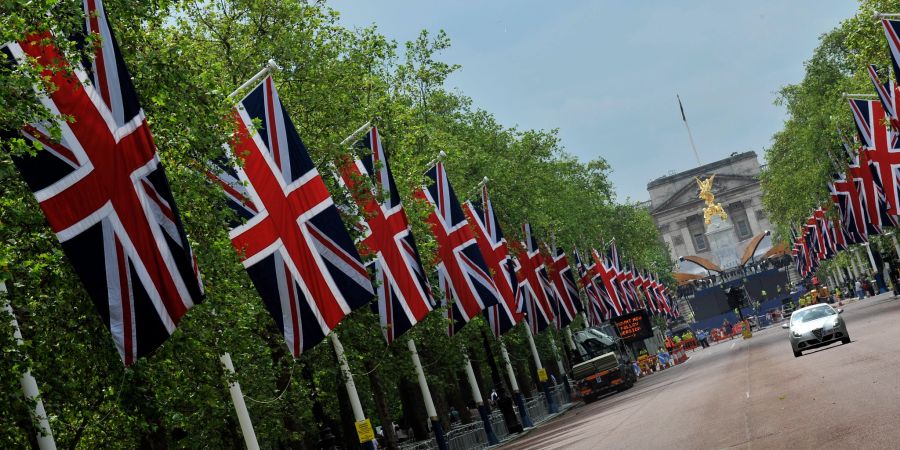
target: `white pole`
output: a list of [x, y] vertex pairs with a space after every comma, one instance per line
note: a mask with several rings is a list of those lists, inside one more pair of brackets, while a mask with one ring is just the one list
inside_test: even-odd
[[[558, 367], [558, 371], [561, 377], [565, 377], [565, 371], [563, 362], [558, 351], [558, 348], [555, 343], [555, 340], [551, 335], [550, 340], [550, 344], [556, 358]], [[561, 383], [564, 380], [560, 380]]]
[[[56, 450], [56, 444], [50, 428], [48, 419], [38, 388], [36, 381], [27, 367], [20, 380], [20, 384], [27, 400], [34, 405], [32, 413], [38, 422], [37, 439], [40, 450]], [[6, 297], [7, 289], [4, 281], [0, 281], [0, 291], [3, 295], [2, 303], [4, 311], [8, 313], [11, 318], [10, 323], [13, 328], [13, 333], [17, 346], [23, 346], [24, 344], [20, 329], [16, 318], [9, 302]]]
[[279, 68], [273, 59], [269, 59], [263, 68], [252, 77], [231, 93], [227, 98], [232, 98], [234, 97], [246, 88], [258, 82], [266, 76], [272, 71]]
[[860, 274], [857, 263], [858, 255], [857, 257], [856, 252], [851, 250], [850, 253], [850, 269], [851, 267], [853, 277], [857, 280], [860, 276]]
[[539, 372], [543, 367], [533, 337], [530, 327], [526, 322], [525, 326], [527, 339], [535, 362], [536, 368]]
[[[366, 416], [362, 407], [352, 374], [344, 352], [344, 349], [335, 331], [330, 334], [331, 341], [340, 365], [341, 370], [344, 377], [345, 387], [349, 397], [354, 416], [355, 422], [362, 422], [366, 420]], [[373, 448], [378, 446], [373, 442], [368, 440], [368, 445]]]
[[574, 351], [578, 351], [575, 345], [570, 327], [566, 327], [565, 332], [565, 334], [566, 340], [570, 350]]
[[472, 392], [473, 399], [477, 406], [480, 406], [484, 404], [483, 397], [479, 388], [472, 365], [468, 355], [464, 355], [465, 361], [465, 369], [467, 376]]
[[439, 420], [436, 410], [418, 354], [413, 340], [409, 339], [407, 343], [418, 378], [419, 384], [425, 404], [426, 411], [431, 421], [435, 422]]
[[873, 272], [878, 273], [879, 269], [877, 268], [875, 260], [873, 255], [871, 251], [871, 248], [868, 242], [864, 244], [868, 255], [869, 261], [870, 261]]
[[505, 365], [510, 382], [510, 387], [515, 395], [519, 391], [519, 386], [510, 360], [509, 355], [504, 343], [503, 343], [501, 339], [500, 344], [501, 354]]
[[[259, 450], [259, 446], [239, 383], [235, 380], [229, 382], [229, 391], [238, 417], [239, 423], [246, 447], [250, 450]], [[229, 352], [226, 352], [220, 356], [220, 360], [226, 370], [228, 377], [234, 379], [235, 371]]]
[[341, 370], [345, 379], [345, 386], [349, 397], [355, 420], [358, 422], [365, 420], [366, 418], [360, 402], [357, 390], [355, 386], [354, 380], [344, 353], [344, 349], [336, 333], [332, 332], [330, 335], [331, 341], [339, 362]]
[[900, 242], [899, 244], [895, 234], [892, 234], [891, 237], [896, 252], [898, 256], [898, 259], [900, 259]]
[[859, 252], [854, 252], [854, 255], [856, 259], [857, 265], [859, 272], [859, 276], [861, 277], [865, 275], [865, 267], [859, 254]]

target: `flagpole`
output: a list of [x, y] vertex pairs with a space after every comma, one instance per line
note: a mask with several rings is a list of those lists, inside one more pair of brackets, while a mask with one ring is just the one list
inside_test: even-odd
[[538, 374], [539, 380], [538, 380], [546, 397], [546, 401], [548, 405], [548, 409], [550, 413], [556, 413], [558, 410], [550, 394], [548, 380], [547, 382], [546, 372], [541, 362], [541, 360], [535, 344], [531, 328], [529, 323], [525, 323], [526, 334]]
[[253, 85], [258, 82], [274, 70], [280, 69], [280, 67], [275, 63], [274, 59], [269, 59], [266, 63], [264, 67], [252, 77], [228, 95], [228, 99], [234, 98], [237, 94], [241, 92], [246, 88]]
[[510, 387], [513, 392], [513, 397], [518, 407], [521, 421], [524, 428], [530, 428], [534, 426], [526, 409], [523, 395], [520, 391], [516, 376], [512, 366], [508, 352], [502, 339], [500, 339], [500, 345], [501, 353], [507, 372], [508, 377], [510, 381]]
[[686, 128], [691, 146], [697, 162], [698, 166], [702, 165], [700, 158], [693, 139], [691, 130], [688, 123], [680, 98], [679, 94], [675, 94], [678, 100], [680, 110], [683, 118], [683, 122]]
[[[371, 424], [364, 413], [349, 365], [346, 358], [343, 347], [335, 331], [329, 335], [343, 375], [346, 388], [353, 412], [355, 421], [357, 425], [357, 431], [358, 435], [361, 430], [367, 431], [372, 429]], [[377, 447], [373, 432], [372, 438], [363, 442], [363, 436], [358, 436], [365, 449], [375, 450]], [[387, 423], [381, 426], [389, 426]]]
[[342, 147], [353, 141], [355, 138], [365, 131], [371, 128], [371, 121], [367, 121], [367, 122], [352, 133], [343, 140], [339, 145]]
[[468, 354], [464, 351], [465, 369], [472, 392], [473, 399], [482, 421], [484, 425], [484, 430], [488, 441], [488, 445], [497, 445], [499, 441], [494, 431], [490, 421], [488, 409], [485, 404]]
[[230, 353], [226, 352], [220, 356], [220, 360], [226, 371], [229, 379], [228, 381], [230, 394], [239, 422], [241, 430], [246, 446], [248, 450], [259, 450], [260, 448], [252, 424], [240, 385], [234, 377], [236, 373], [233, 364]]
[[[40, 396], [36, 380], [27, 367], [20, 379], [20, 383], [23, 393], [29, 404], [31, 404], [33, 417], [37, 420], [38, 424], [37, 436], [38, 447], [42, 450], [56, 450], [56, 445], [42, 400]], [[10, 323], [13, 329], [13, 335], [18, 347], [24, 347], [24, 342], [20, 329], [7, 295], [8, 291], [4, 281], [0, 281], [0, 294], [2, 294], [2, 308], [10, 317]]]
[[408, 339], [407, 343], [415, 370], [417, 374], [419, 384], [425, 405], [427, 413], [431, 422], [432, 428], [439, 450], [449, 450], [448, 444], [430, 392], [421, 362], [417, 352], [415, 344], [412, 339]]

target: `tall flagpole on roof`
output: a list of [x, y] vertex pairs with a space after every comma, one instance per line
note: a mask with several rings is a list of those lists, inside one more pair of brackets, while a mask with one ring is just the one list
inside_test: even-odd
[[678, 94], [675, 95], [678, 100], [678, 102], [684, 125], [685, 125], [690, 143], [697, 162], [698, 166], [702, 165], [701, 161], [692, 136], [691, 130], [687, 121], [686, 117], [682, 103]]

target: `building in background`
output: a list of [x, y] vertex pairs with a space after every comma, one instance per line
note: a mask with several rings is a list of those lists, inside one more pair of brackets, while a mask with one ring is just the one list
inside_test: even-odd
[[770, 223], [763, 210], [759, 177], [761, 167], [755, 152], [734, 153], [730, 157], [678, 173], [663, 176], [648, 183], [647, 188], [650, 195], [650, 212], [663, 240], [668, 247], [673, 260], [678, 261], [679, 257], [694, 255], [707, 259], [717, 264], [721, 263], [711, 249], [703, 216], [704, 202], [698, 198], [699, 190], [694, 177], [706, 178], [715, 174], [713, 193], [728, 215], [728, 221], [732, 227], [731, 239], [735, 248], [743, 249], [751, 238], [770, 229]]

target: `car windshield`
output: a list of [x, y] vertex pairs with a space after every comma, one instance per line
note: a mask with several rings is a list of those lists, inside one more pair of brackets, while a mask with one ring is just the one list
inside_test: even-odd
[[827, 305], [796, 312], [792, 315], [791, 321], [794, 323], [799, 323], [812, 321], [836, 314], [835, 310], [831, 307]]

